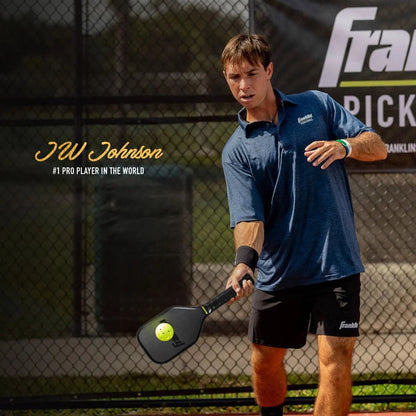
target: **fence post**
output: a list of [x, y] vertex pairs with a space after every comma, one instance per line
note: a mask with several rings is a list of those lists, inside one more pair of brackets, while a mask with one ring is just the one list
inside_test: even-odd
[[[73, 213], [74, 217], [73, 228], [73, 331], [72, 329], [73, 336], [81, 336], [82, 308], [82, 177], [75, 177], [74, 186], [74, 208]], [[75, 95], [74, 122], [73, 132], [75, 141], [80, 145], [82, 140], [82, 106], [83, 84], [83, 68], [82, 64], [83, 56], [82, 23], [82, 0], [74, 0], [74, 69], [75, 77], [74, 81]], [[81, 165], [81, 160], [76, 159], [76, 165]]]

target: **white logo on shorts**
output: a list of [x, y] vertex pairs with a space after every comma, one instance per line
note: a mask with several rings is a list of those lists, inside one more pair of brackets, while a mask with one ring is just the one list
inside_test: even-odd
[[348, 323], [344, 321], [343, 320], [340, 324], [339, 329], [354, 329], [358, 328], [358, 322], [354, 322]]

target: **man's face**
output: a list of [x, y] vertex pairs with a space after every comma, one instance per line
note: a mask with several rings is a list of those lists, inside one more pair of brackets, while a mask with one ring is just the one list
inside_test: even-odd
[[254, 66], [248, 62], [244, 62], [238, 66], [228, 63], [226, 64], [224, 70], [224, 75], [227, 83], [235, 99], [244, 107], [248, 110], [254, 109], [262, 105], [270, 87], [270, 82], [273, 72], [273, 65], [271, 62], [266, 69], [260, 63]]

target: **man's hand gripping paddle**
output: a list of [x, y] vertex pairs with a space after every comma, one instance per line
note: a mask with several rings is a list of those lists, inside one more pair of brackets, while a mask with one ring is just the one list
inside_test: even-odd
[[[152, 361], [158, 363], [164, 363], [169, 361], [191, 346], [198, 340], [206, 317], [237, 295], [232, 287], [228, 287], [225, 291], [222, 292], [205, 304], [197, 307], [174, 306], [167, 309], [156, 316], [140, 327], [137, 332], [137, 340]], [[241, 287], [244, 280], [249, 280], [254, 283], [253, 279], [247, 274], [239, 281]]]

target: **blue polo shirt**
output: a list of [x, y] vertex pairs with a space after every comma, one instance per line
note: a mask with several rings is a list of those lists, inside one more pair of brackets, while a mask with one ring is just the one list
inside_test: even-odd
[[254, 122], [248, 124], [245, 120], [246, 110], [242, 109], [238, 116], [239, 125], [223, 149], [222, 160], [228, 195], [231, 228], [241, 221], [263, 221], [265, 226], [265, 240], [258, 264], [257, 287], [262, 290], [273, 291], [301, 285], [308, 285], [349, 276], [363, 271], [355, 229], [352, 202], [344, 161], [337, 160], [325, 170], [308, 163], [304, 154], [305, 147], [313, 141], [355, 137], [365, 131], [373, 131], [326, 94], [318, 91], [308, 91], [300, 94], [286, 95], [275, 89], [280, 101], [277, 126], [270, 122]]

